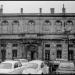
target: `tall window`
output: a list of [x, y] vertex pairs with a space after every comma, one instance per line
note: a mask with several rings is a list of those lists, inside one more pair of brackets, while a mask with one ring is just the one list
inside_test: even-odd
[[70, 60], [74, 60], [74, 51], [73, 50], [69, 50], [68, 54], [69, 52], [69, 56], [68, 59]]
[[45, 50], [45, 60], [50, 60], [50, 50]]
[[12, 58], [17, 58], [17, 50], [15, 49], [13, 50], [12, 51]]
[[18, 33], [19, 25], [19, 21], [16, 20], [12, 22], [12, 32], [14, 33]]
[[73, 22], [70, 20], [68, 20], [65, 25], [66, 31], [71, 31], [73, 26]]
[[43, 24], [43, 26], [42, 26], [44, 31], [49, 31], [50, 29], [51, 22], [49, 20], [45, 20]]
[[13, 47], [17, 47], [19, 45], [17, 44], [13, 44]]
[[28, 29], [26, 29], [30, 32], [35, 32], [35, 24], [34, 20], [29, 20], [28, 23]]
[[62, 58], [62, 51], [61, 50], [57, 50], [57, 58]]
[[59, 20], [58, 19], [55, 23], [56, 27], [56, 31], [58, 32], [62, 31], [62, 22]]
[[1, 32], [3, 33], [7, 33], [8, 31], [8, 22], [9, 21], [5, 20], [3, 22], [2, 20], [1, 27]]

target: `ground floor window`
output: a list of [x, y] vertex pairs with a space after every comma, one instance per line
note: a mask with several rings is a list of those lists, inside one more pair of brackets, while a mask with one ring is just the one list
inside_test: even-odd
[[69, 60], [73, 60], [74, 58], [74, 51], [73, 50], [69, 50], [68, 54], [68, 58]]
[[12, 50], [12, 58], [17, 58], [17, 49], [13, 49], [15, 50]]
[[45, 50], [45, 60], [50, 60], [50, 50]]
[[57, 58], [62, 58], [62, 51], [61, 50], [57, 50]]
[[6, 51], [7, 50], [3, 49], [1, 51], [1, 58], [3, 62], [6, 58]]

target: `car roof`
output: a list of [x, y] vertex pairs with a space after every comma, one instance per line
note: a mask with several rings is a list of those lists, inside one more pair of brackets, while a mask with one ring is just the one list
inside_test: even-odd
[[12, 63], [17, 63], [19, 61], [7, 60], [1, 63], [9, 63], [14, 64]]
[[73, 66], [74, 68], [74, 63], [72, 62], [61, 62], [59, 66]]
[[40, 64], [44, 61], [40, 60], [33, 60], [28, 63], [35, 63]]

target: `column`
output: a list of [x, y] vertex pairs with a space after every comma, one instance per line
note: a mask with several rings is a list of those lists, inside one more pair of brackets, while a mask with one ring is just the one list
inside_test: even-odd
[[7, 43], [6, 52], [6, 59], [12, 59], [12, 43]]

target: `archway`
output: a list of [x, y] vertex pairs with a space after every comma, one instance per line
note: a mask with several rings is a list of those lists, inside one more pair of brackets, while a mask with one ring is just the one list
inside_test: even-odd
[[38, 58], [38, 46], [35, 44], [28, 44], [26, 47], [26, 56], [28, 60], [34, 60]]

